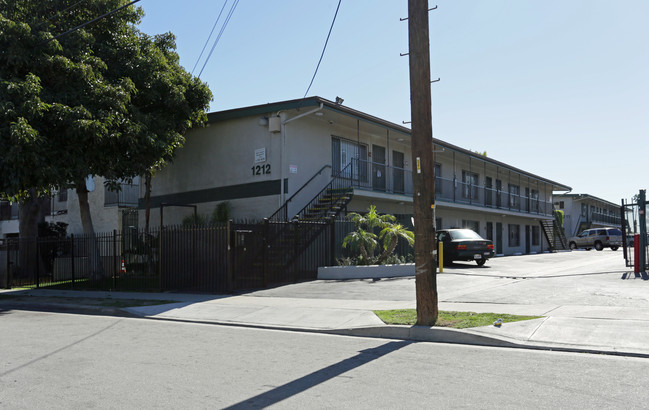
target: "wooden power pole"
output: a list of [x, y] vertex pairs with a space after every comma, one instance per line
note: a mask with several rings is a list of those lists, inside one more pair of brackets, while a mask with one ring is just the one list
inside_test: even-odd
[[434, 251], [436, 247], [435, 230], [435, 184], [432, 129], [431, 96], [430, 85], [429, 19], [428, 0], [408, 0], [409, 59], [411, 111], [413, 182], [415, 253], [417, 325], [434, 326], [438, 316], [438, 300]]

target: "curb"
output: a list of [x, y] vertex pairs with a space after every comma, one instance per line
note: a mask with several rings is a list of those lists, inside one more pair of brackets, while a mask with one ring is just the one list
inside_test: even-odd
[[0, 311], [16, 309], [42, 312], [67, 313], [121, 317], [164, 321], [215, 325], [279, 331], [288, 331], [306, 333], [315, 333], [344, 336], [392, 339], [419, 342], [443, 343], [507, 348], [606, 355], [642, 358], [649, 358], [649, 353], [644, 353], [597, 349], [545, 344], [533, 344], [517, 341], [513, 341], [503, 337], [486, 336], [466, 330], [420, 326], [404, 326], [392, 325], [339, 329], [323, 329], [259, 324], [210, 320], [198, 320], [168, 317], [144, 316], [130, 312], [127, 309], [73, 304], [40, 303], [13, 301], [1, 301], [0, 306]]
[[93, 315], [113, 316], [120, 317], [138, 318], [142, 317], [119, 308], [72, 304], [50, 303], [41, 302], [41, 303], [14, 301], [2, 301], [0, 304], [0, 311], [5, 310], [21, 310], [57, 313], [67, 313]]

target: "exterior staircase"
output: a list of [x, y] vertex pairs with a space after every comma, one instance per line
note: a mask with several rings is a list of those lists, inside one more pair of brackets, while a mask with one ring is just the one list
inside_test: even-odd
[[[288, 218], [288, 205], [297, 193], [290, 198], [270, 217], [265, 219], [259, 228], [262, 242], [252, 257], [246, 264], [263, 277], [263, 286], [273, 283], [287, 282], [287, 278], [294, 282], [300, 279], [300, 271], [306, 268], [310, 270], [317, 270], [318, 261], [312, 260], [311, 254], [322, 256], [323, 252], [309, 251], [310, 247], [328, 227], [333, 228], [334, 219], [345, 210], [353, 195], [352, 181], [349, 177], [350, 167], [348, 166], [332, 178], [332, 180], [293, 217]], [[315, 266], [301, 266], [306, 263], [301, 259], [309, 259], [307, 263]], [[300, 258], [306, 253], [310, 258]], [[323, 246], [330, 247], [330, 243]]]
[[552, 250], [568, 250], [568, 242], [566, 238], [565, 234], [563, 230], [559, 225], [556, 219], [551, 220], [541, 220], [540, 224], [545, 236], [546, 240], [550, 245]]

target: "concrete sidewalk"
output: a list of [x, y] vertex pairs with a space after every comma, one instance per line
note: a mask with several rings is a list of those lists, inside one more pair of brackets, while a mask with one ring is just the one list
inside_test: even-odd
[[[543, 316], [539, 319], [461, 330], [412, 326], [385, 326], [372, 310], [415, 308], [415, 282], [413, 277], [382, 280], [316, 281], [286, 286], [235, 296], [158, 293], [104, 292], [38, 290], [0, 291], [0, 309], [29, 309], [77, 311], [88, 313], [131, 316], [153, 319], [257, 327], [261, 328], [453, 343], [593, 352], [649, 357], [649, 312], [648, 283], [639, 279], [620, 280], [623, 270], [613, 271], [611, 266], [620, 262], [612, 256], [601, 253], [575, 256], [540, 255], [536, 257], [495, 259], [493, 269], [468, 270], [463, 264], [438, 275], [439, 310], [464, 311]], [[176, 302], [160, 305], [120, 308], [83, 305], [82, 300], [101, 299], [172, 300]], [[546, 267], [542, 271], [534, 271], [535, 263], [559, 262], [558, 266], [565, 270], [568, 262], [584, 267], [588, 273], [581, 273], [573, 266], [571, 274], [559, 275]], [[585, 257], [590, 261], [596, 257], [599, 271], [593, 271], [591, 264], [578, 260]], [[29, 296], [26, 302], [5, 297], [11, 295]], [[512, 266], [521, 262], [527, 275]], [[72, 297], [81, 303], [70, 303]]]

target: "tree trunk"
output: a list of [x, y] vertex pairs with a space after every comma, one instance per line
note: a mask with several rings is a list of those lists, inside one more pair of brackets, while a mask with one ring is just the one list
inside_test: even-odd
[[408, 0], [409, 51], [412, 139], [412, 163], [414, 169], [412, 173], [414, 191], [413, 196], [415, 247], [416, 297], [417, 303], [417, 325], [434, 326], [438, 316], [438, 299], [434, 258], [435, 243], [434, 210], [435, 203], [434, 190], [435, 177], [434, 169], [430, 80], [430, 62], [428, 16], [428, 0]]
[[76, 182], [76, 191], [78, 196], [80, 216], [84, 234], [87, 242], [87, 256], [89, 259], [92, 279], [100, 279], [104, 276], [103, 271], [103, 267], [100, 256], [99, 245], [96, 238], [89, 205], [88, 196], [88, 191], [85, 180], [81, 180]]
[[380, 256], [377, 261], [377, 264], [382, 264], [394, 251], [398, 243], [398, 237], [394, 235], [391, 239], [389, 244], [384, 250]]
[[23, 277], [36, 275], [38, 266], [43, 266], [42, 261], [37, 258], [37, 247], [38, 227], [39, 223], [44, 222], [48, 212], [49, 198], [45, 197], [38, 197], [35, 189], [31, 189], [29, 193], [30, 196], [19, 204], [19, 263], [19, 270], [15, 273]]

